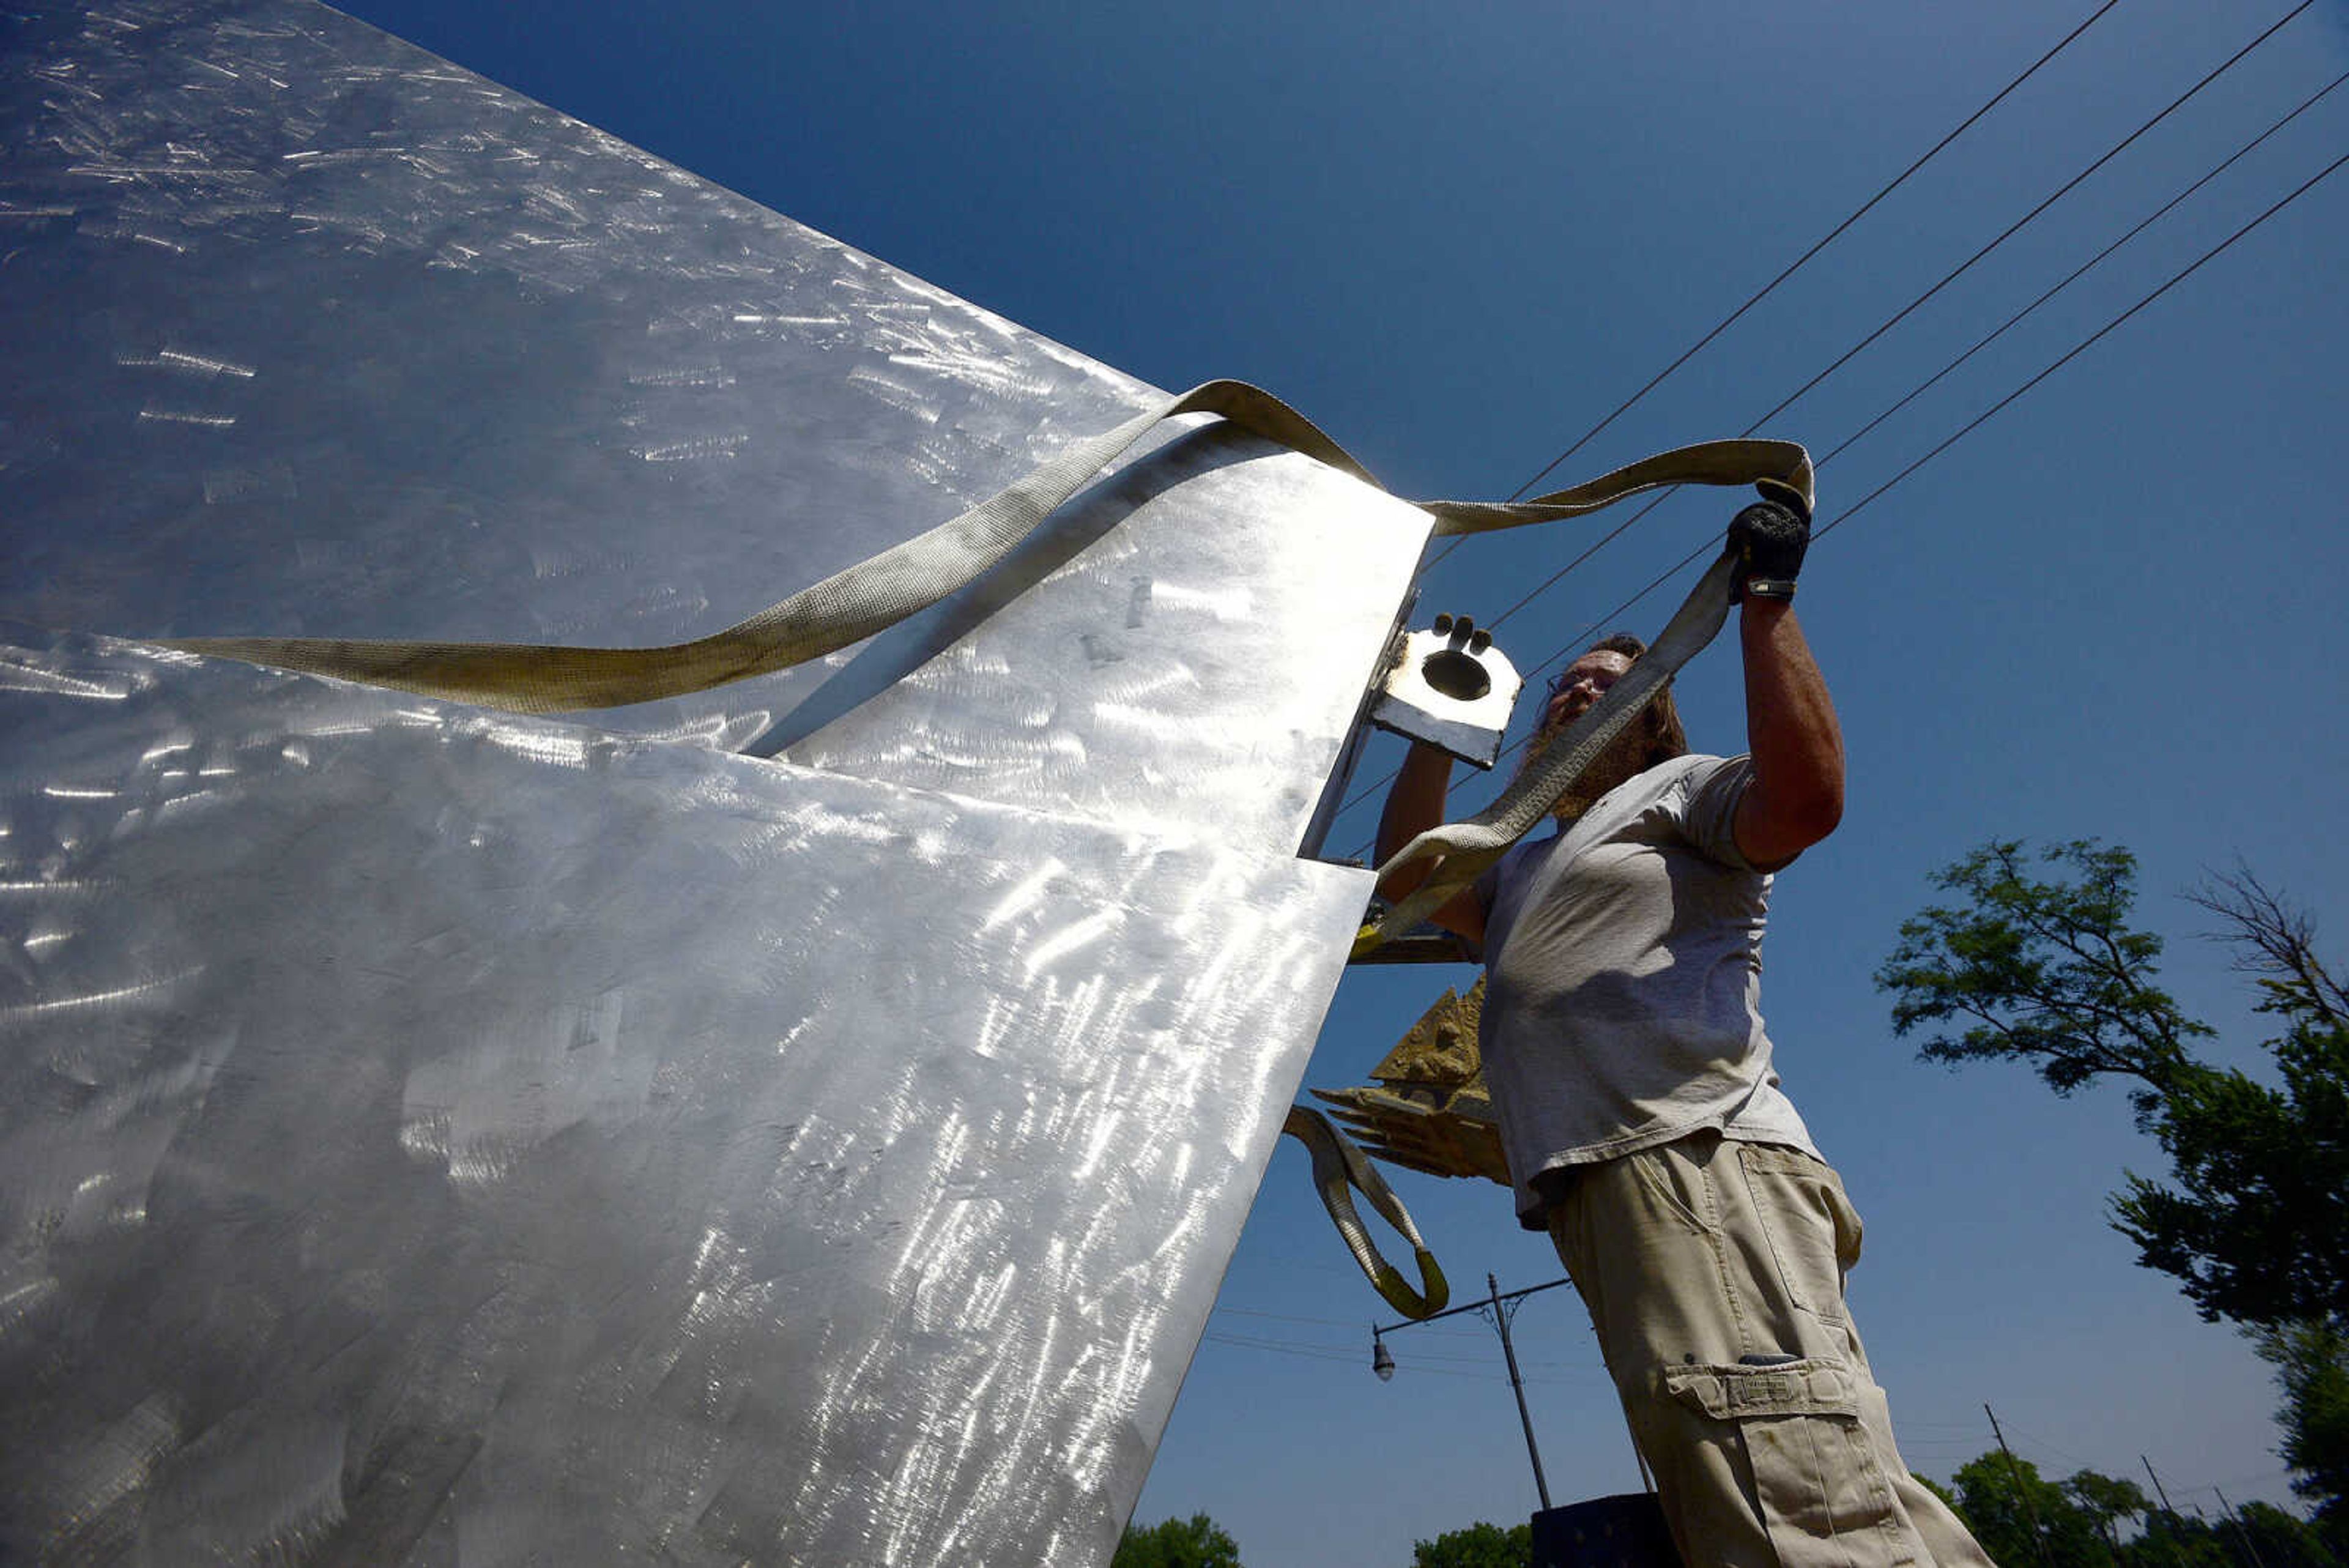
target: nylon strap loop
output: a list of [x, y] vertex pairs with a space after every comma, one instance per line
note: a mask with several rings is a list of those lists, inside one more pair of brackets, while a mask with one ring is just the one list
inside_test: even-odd
[[[538, 644], [231, 637], [165, 639], [162, 646], [413, 691], [424, 695], [529, 714], [614, 707], [684, 695], [791, 667], [856, 642], [954, 592], [996, 564], [1066, 500], [1165, 419], [1187, 413], [1216, 413], [1242, 428], [1376, 484], [1365, 469], [1309, 420], [1267, 391], [1243, 382], [1216, 379], [1170, 400], [1096, 437], [1078, 441], [997, 494], [931, 530], [837, 573], [718, 633], [688, 642], [652, 648], [603, 648]], [[1521, 504], [1427, 502], [1439, 535], [1475, 533], [1582, 514], [1641, 491], [1676, 483], [1744, 484], [1764, 477], [1783, 481], [1811, 496], [1810, 460], [1795, 443], [1749, 439], [1703, 443], [1661, 453], [1584, 483]]]
[[[1359, 1267], [1389, 1304], [1408, 1318], [1418, 1321], [1443, 1310], [1448, 1300], [1448, 1283], [1404, 1206], [1366, 1156], [1318, 1110], [1295, 1105], [1288, 1111], [1282, 1131], [1303, 1143], [1311, 1156], [1314, 1182], [1326, 1210]], [[1361, 1191], [1374, 1208], [1413, 1247], [1422, 1286], [1415, 1292], [1378, 1250], [1352, 1203], [1350, 1189]]]

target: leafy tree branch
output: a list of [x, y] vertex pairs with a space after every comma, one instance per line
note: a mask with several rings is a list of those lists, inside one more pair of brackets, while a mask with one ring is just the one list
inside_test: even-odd
[[2271, 1082], [2198, 1057], [2195, 1045], [2216, 1035], [2155, 983], [2163, 939], [2131, 926], [2137, 864], [2127, 850], [2087, 839], [2030, 850], [2020, 841], [1992, 841], [1934, 875], [1933, 886], [1955, 899], [1926, 908], [1899, 927], [1899, 943], [1874, 977], [1892, 997], [1896, 1035], [1924, 1034], [1920, 1055], [1951, 1064], [2000, 1059], [2029, 1065], [2056, 1094], [2068, 1096], [2101, 1078], [2125, 1079], [2138, 1127], [2154, 1137], [2170, 1163], [2167, 1181], [2127, 1173], [2109, 1211], [2115, 1227], [2137, 1244], [2141, 1264], [2173, 1276], [2204, 1317], [2245, 1325], [2284, 1392], [2285, 1453], [2327, 1527], [2349, 1535], [2349, 988], [2317, 951], [2315, 923], [2243, 867], [2211, 877], [2186, 896], [2221, 924], [2214, 938], [2228, 944], [2282, 1033], [2261, 1043]]

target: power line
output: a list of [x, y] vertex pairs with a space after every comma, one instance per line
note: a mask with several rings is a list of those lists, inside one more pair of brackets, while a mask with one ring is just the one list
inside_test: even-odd
[[[1206, 1342], [1319, 1360], [1361, 1364], [1361, 1356], [1356, 1352], [1299, 1347], [1211, 1332], [1204, 1336]], [[1411, 1366], [1414, 1376], [1445, 1376], [1495, 1383], [1507, 1382], [1505, 1374], [1479, 1372], [1419, 1365], [1423, 1358], [1415, 1355]], [[1524, 1381], [1537, 1386], [1566, 1387], [1575, 1386], [1574, 1380], [1551, 1376], [1525, 1376]]]
[[2189, 265], [2092, 335], [1867, 495], [1818, 532], [1818, 538], [1830, 534], [1906, 478], [2088, 348], [2339, 169], [2349, 158], [2344, 154]]
[[[1352, 1331], [1361, 1327], [1361, 1319], [1338, 1319], [1277, 1313], [1264, 1310], [1218, 1304], [1211, 1309], [1216, 1314], [1257, 1318], [1281, 1322], [1341, 1328]], [[1476, 1331], [1437, 1328], [1429, 1331], [1432, 1335], [1476, 1339], [1482, 1343], [1482, 1334]]]
[[[1831, 534], [1899, 483], [2094, 345], [2348, 162], [2349, 155], [2344, 153], [2092, 334], [1868, 494], [1816, 534], [1815, 540]], [[1705, 542], [1606, 615], [1593, 620], [1560, 650], [1621, 614], [1717, 545], [1710, 535]], [[1554, 653], [1534, 669], [1536, 673], [1559, 656]]]
[[[2003, 322], [1933, 374], [1845, 439], [1818, 461], [1818, 466], [1823, 467], [1908, 404], [1953, 371], [1993, 341], [2030, 315], [2120, 247], [2192, 195], [2213, 179], [2344, 84], [2349, 80], [2349, 73], [2344, 73], [2273, 123], [2220, 163], [2201, 176], [2153, 213], [2135, 225], [2118, 238], [2100, 250], [2088, 260], [2021, 309], [2013, 314]], [[1702, 556], [1710, 545], [1709, 542], [1681, 559], [1659, 576], [1651, 581], [1614, 609], [1590, 622], [1557, 649], [1526, 672], [1529, 676], [1537, 674], [1599, 628], [1643, 599], [1657, 587]], [[1668, 491], [1649, 502], [1608, 534], [1585, 550], [1568, 565], [1486, 624], [1490, 627], [1495, 627], [1525, 607], [1533, 597], [1537, 597], [1589, 558], [1599, 548], [1619, 535], [1634, 524], [1650, 514], [1668, 497], [1671, 492]], [[2017, 397], [2065, 361], [2060, 360], [2041, 372], [2040, 377], [2027, 383], [1960, 431], [1900, 473], [1839, 516], [1836, 522], [1820, 530], [1820, 537], [1844, 521], [1902, 478], [1958, 439]], [[2177, 275], [2154, 293], [2142, 299], [2127, 312], [2106, 326], [2097, 336], [2116, 327], [2123, 320], [2174, 285], [2233, 242], [2281, 207], [2295, 198], [2308, 187], [2303, 186], [2278, 204], [2278, 208], [2271, 208], [2220, 245], [2206, 254], [2184, 271]], [[1349, 809], [1369, 798], [1394, 776], [1392, 772], [1356, 794], [1344, 803], [1344, 808]], [[2246, 52], [2300, 12], [2295, 10], [2252, 42], [2226, 63], [2230, 65]], [[2092, 337], [2075, 348], [2072, 353], [2076, 354], [2096, 340]], [[1521, 739], [1502, 754], [1506, 755], [1521, 748], [1526, 742]], [[2199, 90], [2199, 87], [2215, 78], [2218, 72], [2214, 71], [2192, 90]], [[1753, 425], [1749, 425], [1744, 434], [1750, 434], [1762, 421], [1757, 420]], [[2319, 181], [2333, 171], [2329, 168], [2314, 178]], [[2130, 140], [2142, 133], [2147, 127], [2140, 127], [2138, 131], [2132, 133]], [[1992, 247], [1985, 247], [1982, 252], [1978, 252], [1975, 260]], [[2010, 234], [2021, 226], [2020, 223], [2006, 232]], [[1793, 400], [1791, 398], [1778, 406], [1781, 410]], [[1920, 296], [1919, 302], [1912, 302], [1911, 307], [1933, 292], [1929, 290], [1926, 296]], [[1821, 377], [1814, 379], [1810, 385], [1816, 385], [1816, 381], [1824, 377], [1825, 371]], [[2044, 210], [2046, 203], [2043, 202], [2039, 209], [2034, 209], [2034, 213]], [[2076, 184], [2079, 178], [2075, 178], [2070, 184]], [[2227, 67], [2223, 65], [2218, 69], [2222, 70]], [[2169, 110], [2166, 109], [2161, 112], [2166, 115]], [[2178, 107], [2175, 101], [2170, 108]], [[2119, 145], [2127, 145], [2127, 140]], [[2112, 155], [2107, 152], [2106, 160]], [[2300, 9], [2305, 9], [2304, 4]], [[2178, 102], [2183, 102], [2182, 97]], [[2028, 222], [2028, 215], [2023, 221]], [[2148, 121], [2147, 126], [2154, 122]]]
[[2059, 188], [1813, 378], [1748, 427], [1746, 434], [1777, 415], [2005, 242], [2070, 192], [2314, 4], [2314, 0], [2303, 1], [2210, 71], [2191, 87]]
[[1533, 476], [1509, 499], [1516, 501], [1713, 340], [1959, 137], [2112, 9], [2118, 0], [2106, 2], [1861, 205], [1745, 301]]
[[[1210, 1329], [1206, 1336], [1225, 1344], [1242, 1345], [1257, 1348], [1290, 1350], [1348, 1360], [1360, 1360], [1358, 1353], [1351, 1345], [1322, 1341], [1291, 1339], [1226, 1329]], [[1491, 1363], [1489, 1349], [1482, 1354], [1455, 1354], [1427, 1350], [1413, 1350], [1414, 1360], [1485, 1366]], [[1523, 1358], [1520, 1365], [1598, 1376], [1602, 1371], [1577, 1360]]]
[[2169, 212], [2349, 79], [2349, 72], [2344, 72], [2271, 125], [2013, 315], [1941, 369], [1863, 425], [1817, 462], [1822, 467], [1933, 386]]
[[[1823, 538], [1831, 533], [1928, 462], [1979, 426], [2150, 304], [2266, 221], [2338, 169], [2344, 159], [2337, 159], [2013, 390], [1971, 421], [1953, 434], [1903, 469], [1842, 513], [1834, 521], [1822, 527], [1816, 537]], [[1714, 546], [1710, 538], [1694, 551], [1682, 558], [1608, 614], [1596, 618], [1537, 666], [1533, 666], [1529, 673], [1537, 674], [1550, 664], [1553, 663], [1564, 653], [1572, 649], [1582, 639], [1616, 617], [1623, 613]], [[2328, 92], [2332, 91], [2349, 77], [2340, 78], [2226, 161], [2231, 162]], [[2041, 300], [2035, 301], [1998, 329], [2001, 333], [2043, 302], [2055, 291], [2050, 290], [2048, 296], [2043, 296]], [[1960, 357], [1960, 362], [1990, 341], [1987, 337]], [[1828, 455], [1831, 457], [1851, 444], [1849, 440], [1840, 445]], [[1862, 434], [1867, 429], [1870, 429], [1878, 421], [1871, 421], [1868, 426], [1863, 427]], [[2107, 247], [2106, 252], [2100, 253], [2097, 260], [2115, 247]], [[1938, 373], [1934, 379], [1938, 379], [1940, 374], [1946, 374], [1946, 370]], [[2189, 187], [2187, 194], [2190, 194], [2193, 187]], [[2132, 236], [2137, 230], [2131, 230]], [[2197, 187], [2204, 182], [2197, 182]], [[2074, 277], [2079, 275], [2075, 271]], [[2079, 270], [2085, 272], [2085, 266]], [[1924, 384], [1930, 385], [1930, 381]]]
[[[1951, 285], [2210, 84], [2315, 2], [2302, 0], [2293, 10], [2271, 25], [1976, 251], [1739, 432], [1740, 437], [1751, 436]], [[1654, 511], [1673, 493], [1669, 489], [1657, 495], [1568, 564], [1540, 583], [1500, 614], [1483, 623], [1495, 630], [1589, 558], [1596, 551]]]
[[[2103, 5], [1828, 232], [1648, 381], [1516, 489], [1509, 500], [1518, 500], [1727, 329], [1961, 135], [2116, 6], [2119, 0], [2106, 0]], [[1429, 564], [1440, 561], [1464, 542], [1464, 536], [1452, 540]]]

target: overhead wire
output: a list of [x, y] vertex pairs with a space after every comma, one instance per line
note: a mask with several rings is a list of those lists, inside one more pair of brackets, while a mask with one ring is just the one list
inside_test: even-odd
[[[1363, 1365], [1363, 1359], [1358, 1350], [1299, 1344], [1211, 1331], [1202, 1336], [1205, 1342], [1318, 1360]], [[1477, 1371], [1451, 1366], [1424, 1365], [1438, 1358], [1418, 1351], [1409, 1361], [1414, 1375], [1454, 1376], [1490, 1382], [1506, 1382], [1506, 1374], [1501, 1370]], [[1603, 1368], [1587, 1368], [1584, 1378], [1525, 1373], [1521, 1380], [1530, 1385], [1563, 1386], [1606, 1377]], [[1559, 1366], [1573, 1370], [1572, 1364], [1553, 1362], [1532, 1362], [1520, 1359], [1520, 1366]]]
[[[1262, 1310], [1223, 1305], [1219, 1303], [1212, 1309], [1213, 1314], [1250, 1317], [1289, 1323], [1353, 1329], [1360, 1327], [1356, 1320], [1336, 1319], [1275, 1313]], [[1479, 1331], [1420, 1324], [1419, 1331], [1425, 1336], [1482, 1339], [1486, 1337]]]
[[[1857, 502], [1813, 535], [1815, 542], [1833, 533], [1917, 471], [2048, 378], [2347, 163], [2349, 155], [2345, 152], [2100, 327]], [[1537, 672], [1589, 633], [1624, 613], [1709, 552], [1718, 549], [1717, 541], [1710, 537], [1610, 611], [1593, 620], [1534, 670]]]
[[1747, 432], [1782, 412], [1998, 247], [2217, 79], [2277, 32], [2312, 6], [2316, 0], [2302, 0], [2292, 10], [2272, 24], [2012, 224], [1756, 421]]
[[[1554, 470], [1575, 454], [1785, 282], [2078, 38], [2118, 4], [2118, 0], [2106, 1], [1861, 204], [1649, 380], [1517, 488], [1509, 500], [1520, 500]], [[1429, 563], [1432, 566], [1465, 541], [1464, 536], [1450, 541]]]
[[2349, 153], [2344, 153], [2141, 299], [2101, 328], [1971, 420], [1966, 425], [1895, 474], [1822, 528], [1815, 537], [1826, 537], [1911, 474], [2170, 290], [2349, 161]]
[[[1740, 438], [1749, 436], [1781, 413], [1953, 283], [2265, 42], [2271, 36], [2314, 4], [2314, 0], [2301, 0], [2300, 4], [2242, 47], [1946, 274], [1740, 431]], [[1589, 547], [1499, 614], [1482, 623], [1490, 630], [1498, 628], [1583, 563], [1599, 549], [1661, 506], [1672, 492], [1661, 493]]]
[[1822, 466], [1859, 441], [2072, 284], [2333, 91], [2349, 80], [2349, 72], [2344, 72], [2303, 101], [2059, 281], [1942, 368], [1842, 441], [1817, 462]]
[[1841, 222], [1642, 386], [1543, 467], [1509, 499], [1518, 500], [1754, 307], [1980, 119], [2114, 8], [2118, 0], [2106, 2]]
[[[1749, 435], [1820, 382], [1952, 281], [1989, 254], [2127, 147], [2313, 4], [2313, 0], [2305, 0], [2231, 55], [2188, 89], [1989, 243], [1849, 349], [1837, 359], [1745, 428], [1741, 436]], [[2098, 253], [2086, 263], [2013, 317], [1848, 437], [1818, 462], [1821, 467], [1934, 384], [2074, 281], [2274, 133], [2341, 85], [2343, 78], [2336, 78], [2209, 171], [2163, 206]], [[1651, 500], [1585, 549], [1567, 564], [1484, 625], [1489, 629], [1497, 628], [1612, 541], [1668, 500], [1672, 493], [1669, 489]], [[1704, 554], [1707, 545], [1678, 561], [1661, 577], [1646, 586], [1618, 607], [1592, 622], [1563, 646], [1525, 673], [1538, 673], [1587, 635], [1641, 600], [1663, 582]], [[1344, 802], [1340, 810], [1350, 809], [1371, 796], [1392, 781], [1396, 773], [1391, 772], [1359, 791]], [[1844, 519], [1858, 509], [1855, 506], [1842, 514]], [[1512, 753], [1526, 743], [1521, 740], [1509, 749]]]
[[[1818, 461], [1822, 467], [2038, 308], [2125, 244], [2349, 79], [2345, 72], [2311, 96], [2046, 291], [2018, 310], [1942, 368], [1870, 420]], [[1818, 530], [1822, 538], [1902, 479], [2167, 291], [2338, 168], [2336, 162], [2283, 198], [2143, 298], [1961, 430]], [[1590, 623], [1528, 671], [1538, 673], [1597, 628], [1620, 614], [1713, 546], [1710, 539], [1624, 603]]]

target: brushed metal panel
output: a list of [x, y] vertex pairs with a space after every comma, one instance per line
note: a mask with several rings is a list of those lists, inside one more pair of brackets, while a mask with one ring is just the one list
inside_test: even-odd
[[[0, 517], [0, 615], [130, 636], [259, 633], [661, 644], [715, 629], [964, 509], [1078, 436], [1111, 427], [1153, 400], [1152, 389], [555, 112], [308, 0], [110, 0], [12, 7], [0, 56], [0, 240], [10, 258], [0, 306], [0, 468], [10, 499]], [[628, 712], [622, 723], [737, 744], [821, 681], [822, 668]]]
[[1203, 832], [1100, 824], [106, 642], [16, 630], [0, 662], [0, 1453], [1, 1554], [66, 1562], [195, 1557], [366, 1563], [598, 1562], [1020, 1564], [1104, 1560], [1133, 1501], [1341, 963], [1368, 874], [1228, 849]]
[[884, 634], [771, 735], [790, 760], [818, 767], [1117, 821], [1190, 823], [1273, 853], [1297, 850], [1360, 709], [1429, 533], [1428, 514], [1298, 454], [1272, 452], [1258, 438], [1211, 425], [1171, 444], [1061, 511], [1021, 552], [966, 592]]
[[[1062, 509], [1030, 545], [959, 596], [823, 665], [565, 727], [19, 627], [0, 670], [0, 1557], [99, 1562], [202, 1555], [306, 1562], [1073, 1563], [1104, 1560], [1133, 1500], [1368, 894], [1365, 876], [1290, 860], [1414, 568], [1427, 517], [1352, 480], [1215, 426], [1174, 432]], [[938, 521], [1154, 399], [1150, 388], [307, 0], [112, 0], [12, 11], [0, 53], [1, 355], [0, 615], [137, 636], [258, 632], [657, 643], [707, 632]]]
[[[953, 514], [1076, 438], [1111, 426], [1154, 400], [1153, 389], [584, 126], [307, 0], [112, 0], [18, 14], [0, 62], [0, 235], [11, 251], [0, 303], [0, 470], [11, 500], [0, 515], [0, 615], [135, 637], [255, 633], [657, 644], [707, 633]], [[854, 654], [707, 693], [598, 715], [600, 725], [769, 754], [833, 726], [790, 753], [823, 766], [1069, 811], [1213, 823], [1237, 841], [1298, 846], [1428, 532], [1423, 513], [1242, 433], [1208, 429], [1144, 454], [1069, 505], [1034, 550], [895, 638], [805, 715], [769, 732]], [[847, 723], [840, 716], [950, 646], [953, 654]]]

